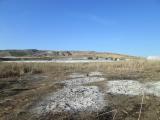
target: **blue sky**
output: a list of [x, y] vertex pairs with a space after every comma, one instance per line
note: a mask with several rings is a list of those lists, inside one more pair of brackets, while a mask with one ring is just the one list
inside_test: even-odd
[[87, 50], [102, 51], [120, 53], [142, 56], [155, 55], [160, 55], [160, 2], [157, 0], [0, 0], [0, 49], [29, 49], [33, 48], [46, 50]]

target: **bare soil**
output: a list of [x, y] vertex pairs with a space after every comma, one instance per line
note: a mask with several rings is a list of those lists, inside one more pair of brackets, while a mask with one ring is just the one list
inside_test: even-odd
[[[139, 111], [142, 106], [142, 112], [140, 118], [142, 120], [149, 120], [153, 119], [155, 120], [159, 120], [160, 116], [160, 101], [158, 91], [160, 87], [159, 82], [146, 82], [142, 83], [135, 80], [109, 80], [105, 77], [104, 73], [96, 72], [91, 72], [86, 74], [82, 73], [63, 74], [63, 76], [54, 77], [54, 75], [44, 74], [39, 74], [33, 75], [29, 74], [19, 78], [7, 78], [1, 79], [0, 86], [1, 84], [0, 101], [0, 118], [3, 120], [38, 120], [36, 119], [42, 120], [46, 119], [51, 120], [60, 120], [64, 119], [75, 120], [80, 120], [84, 119], [89, 120], [93, 119], [98, 120], [137, 120], [139, 116], [140, 112]], [[142, 104], [141, 101], [143, 96], [141, 91], [144, 90], [144, 101]]]

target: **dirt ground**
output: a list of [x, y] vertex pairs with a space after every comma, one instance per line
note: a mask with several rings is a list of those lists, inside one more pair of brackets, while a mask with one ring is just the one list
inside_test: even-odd
[[151, 63], [137, 62], [128, 62], [126, 63], [112, 63], [94, 64], [96, 63], [88, 64], [17, 64], [1, 64], [0, 69], [1, 73], [0, 82], [0, 120], [160, 120], [160, 81], [160, 63], [155, 62]]
[[[88, 73], [84, 74], [78, 73], [68, 73], [58, 76], [47, 74], [36, 74], [34, 75], [28, 74], [22, 77], [8, 78], [1, 78], [0, 83], [0, 107], [0, 118], [3, 120], [34, 120], [38, 119], [43, 120], [58, 120], [89, 120], [93, 119], [98, 120], [138, 120], [140, 114], [140, 120], [160, 120], [160, 101], [159, 96], [154, 95], [150, 94], [144, 94], [144, 96], [141, 94], [137, 95], [119, 94], [111, 92], [107, 92], [107, 81], [112, 81], [107, 79], [105, 74], [101, 73]], [[43, 106], [43, 108], [39, 114], [37, 111], [40, 106]], [[47, 109], [49, 102], [52, 107], [51, 109]], [[65, 98], [65, 104], [59, 100]], [[77, 95], [77, 99], [73, 97]], [[141, 102], [143, 97], [143, 103]], [[52, 106], [56, 103], [56, 106]], [[49, 100], [47, 98], [49, 95]], [[139, 112], [141, 108], [141, 113]], [[69, 90], [68, 92], [65, 90]]]

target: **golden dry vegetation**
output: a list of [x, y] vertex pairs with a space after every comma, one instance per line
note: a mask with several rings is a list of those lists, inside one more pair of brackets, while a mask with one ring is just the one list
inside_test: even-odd
[[[7, 63], [1, 62], [0, 65], [0, 107], [1, 105], [0, 112], [0, 119], [4, 119], [13, 120], [22, 119], [27, 120], [31, 115], [26, 113], [27, 109], [33, 105], [38, 100], [39, 100], [47, 93], [55, 91], [59, 89], [63, 88], [63, 84], [55, 84], [53, 81], [65, 80], [67, 75], [77, 72], [79, 73], [83, 73], [87, 74], [88, 72], [99, 71], [104, 73], [104, 77], [109, 80], [138, 80], [142, 82], [147, 81], [158, 81], [160, 78], [160, 62], [156, 61], [136, 60], [131, 60], [129, 61], [117, 62], [95, 63], [37, 63]], [[127, 111], [131, 108], [127, 108], [130, 104], [132, 102], [131, 106], [134, 111], [132, 111], [135, 115], [139, 108], [139, 107], [134, 109], [135, 105], [140, 105], [136, 103], [141, 100], [141, 96], [134, 97], [128, 98], [127, 97], [115, 96], [115, 97], [111, 96], [113, 102], [115, 102], [116, 106], [114, 104], [113, 108], [117, 108], [122, 111], [119, 115], [119, 119], [125, 118], [125, 114], [132, 114]], [[154, 106], [158, 105], [157, 100], [159, 98], [153, 97], [146, 102], [147, 105], [150, 104], [152, 109], [160, 109]], [[82, 118], [87, 117], [84, 119], [96, 119], [91, 115], [85, 117], [83, 113]], [[105, 120], [107, 116], [102, 116], [99, 118]], [[51, 114], [48, 118], [49, 119], [53, 118]], [[121, 105], [125, 100], [125, 104]], [[40, 118], [44, 119], [45, 116]], [[151, 113], [155, 113], [153, 110]], [[65, 116], [65, 112], [62, 116]], [[153, 100], [154, 102], [156, 104], [153, 104]], [[123, 113], [125, 110], [127, 112]]]

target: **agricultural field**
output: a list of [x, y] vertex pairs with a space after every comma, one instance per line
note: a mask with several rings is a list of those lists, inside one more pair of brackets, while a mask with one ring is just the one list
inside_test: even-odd
[[5, 120], [74, 120], [152, 120], [150, 119], [156, 120], [160, 119], [160, 71], [160, 62], [156, 61], [138, 60], [131, 60], [129, 61], [110, 62], [90, 63], [14, 63], [10, 63], [0, 62], [0, 119]]

